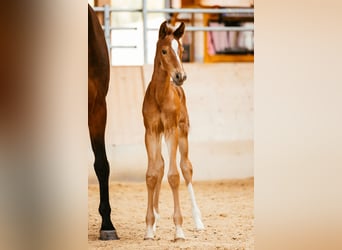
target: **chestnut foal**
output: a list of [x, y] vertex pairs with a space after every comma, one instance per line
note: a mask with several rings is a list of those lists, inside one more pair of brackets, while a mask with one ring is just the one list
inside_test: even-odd
[[181, 58], [183, 49], [180, 40], [184, 33], [185, 26], [183, 22], [175, 31], [169, 26], [165, 20], [160, 26], [153, 71], [152, 79], [146, 91], [143, 104], [143, 114], [145, 130], [145, 142], [148, 158], [148, 166], [146, 174], [146, 181], [148, 192], [148, 201], [146, 219], [147, 230], [144, 239], [153, 239], [156, 229], [156, 221], [159, 216], [159, 196], [161, 184], [164, 173], [164, 161], [161, 152], [161, 139], [163, 133], [167, 144], [170, 161], [168, 173], [168, 181], [172, 190], [174, 202], [174, 211], [173, 218], [176, 229], [175, 232], [175, 239], [185, 239], [182, 227], [183, 218], [182, 218], [179, 199], [179, 188], [180, 178], [176, 163], [176, 155], [178, 145], [181, 156], [180, 163], [180, 167], [191, 198], [193, 218], [197, 229], [205, 229], [201, 219], [201, 214], [196, 202], [192, 184], [192, 165], [188, 158], [188, 140], [189, 120], [186, 105], [186, 101], [184, 92], [181, 86], [186, 79], [186, 75], [181, 62]]

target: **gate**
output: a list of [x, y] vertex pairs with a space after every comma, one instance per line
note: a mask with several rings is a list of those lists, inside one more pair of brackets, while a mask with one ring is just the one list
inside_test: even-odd
[[[144, 64], [147, 64], [147, 53], [148, 55], [147, 37], [148, 31], [155, 31], [159, 29], [156, 27], [147, 27], [147, 22], [148, 14], [153, 13], [163, 13], [167, 14], [176, 13], [201, 14], [223, 14], [227, 16], [232, 16], [247, 15], [254, 16], [254, 8], [219, 8], [215, 9], [211, 8], [174, 8], [152, 9], [147, 9], [147, 0], [142, 0], [142, 8], [120, 8], [113, 8], [106, 4], [104, 7], [94, 7], [95, 12], [104, 12], [104, 23], [103, 27], [108, 48], [111, 56], [112, 49], [119, 48], [125, 49], [128, 48], [137, 48], [137, 45], [112, 45], [111, 38], [111, 30], [137, 30], [137, 27], [115, 27], [111, 26], [110, 21], [110, 16], [112, 12], [136, 12], [141, 13], [142, 17], [143, 27], [143, 46]], [[211, 31], [254, 31], [254, 27], [242, 27], [230, 26], [220, 27], [198, 26], [186, 26], [186, 32]]]

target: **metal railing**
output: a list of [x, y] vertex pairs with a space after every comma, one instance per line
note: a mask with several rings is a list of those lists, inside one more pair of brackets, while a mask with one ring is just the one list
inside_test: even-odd
[[[137, 27], [112, 27], [110, 24], [110, 16], [111, 12], [139, 12], [142, 14], [143, 26], [143, 40], [144, 62], [146, 65], [147, 61], [147, 35], [148, 31], [154, 31], [159, 29], [147, 27], [147, 18], [148, 14], [153, 13], [165, 13], [169, 14], [173, 13], [204, 14], [223, 14], [226, 16], [233, 16], [235, 17], [241, 15], [254, 17], [254, 8], [220, 8], [215, 9], [207, 8], [175, 8], [153, 9], [147, 9], [147, 0], [142, 0], [142, 8], [125, 8], [120, 9], [116, 8], [112, 8], [106, 4], [104, 7], [94, 7], [95, 12], [104, 12], [104, 25], [103, 27], [108, 48], [110, 52], [114, 48], [137, 48], [137, 45], [112, 45], [111, 40], [111, 30], [137, 30]], [[238, 27], [234, 26], [228, 27], [221, 27], [199, 26], [200, 27], [192, 26], [187, 26], [186, 31], [194, 32], [199, 31], [254, 31], [254, 27]]]

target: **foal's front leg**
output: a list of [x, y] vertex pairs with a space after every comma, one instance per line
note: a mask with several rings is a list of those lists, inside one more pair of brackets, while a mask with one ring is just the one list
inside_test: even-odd
[[175, 239], [185, 239], [184, 233], [182, 229], [183, 218], [181, 212], [180, 208], [179, 193], [179, 188], [180, 178], [176, 163], [176, 157], [178, 142], [178, 130], [175, 128], [169, 131], [165, 134], [165, 138], [167, 145], [169, 154], [170, 164], [168, 174], [168, 181], [171, 187], [173, 195], [174, 203], [174, 213], [173, 218], [176, 229], [175, 234]]
[[154, 239], [154, 230], [153, 225], [155, 225], [155, 220], [156, 220], [153, 207], [154, 201], [154, 197], [156, 190], [156, 186], [160, 185], [159, 180], [162, 176], [160, 172], [163, 171], [163, 164], [159, 161], [163, 158], [161, 158], [161, 136], [155, 132], [150, 131], [146, 129], [145, 138], [145, 143], [148, 156], [148, 166], [146, 174], [146, 182], [148, 193], [148, 201], [146, 217], [146, 231], [144, 239]]

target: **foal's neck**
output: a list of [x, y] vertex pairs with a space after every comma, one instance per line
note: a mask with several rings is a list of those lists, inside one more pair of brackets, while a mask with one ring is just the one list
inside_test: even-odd
[[171, 83], [170, 82], [170, 77], [167, 71], [166, 71], [162, 68], [160, 60], [156, 57], [154, 61], [154, 70], [152, 75], [152, 79], [150, 84], [151, 86], [154, 90], [155, 97], [158, 105], [162, 105], [163, 101], [168, 94], [170, 90]]
[[152, 76], [152, 82], [156, 83], [159, 86], [168, 87], [166, 86], [170, 85], [170, 78], [168, 72], [166, 71], [162, 68], [160, 60], [156, 57], [154, 61], [154, 70]]

